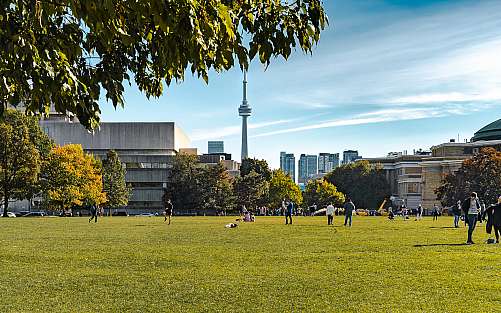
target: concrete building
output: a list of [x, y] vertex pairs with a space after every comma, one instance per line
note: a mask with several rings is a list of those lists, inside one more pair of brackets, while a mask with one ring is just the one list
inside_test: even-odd
[[99, 158], [104, 159], [108, 151], [112, 149], [118, 153], [127, 170], [126, 180], [133, 188], [131, 197], [127, 210], [131, 213], [150, 211], [160, 211], [162, 207], [161, 199], [163, 194], [162, 188], [169, 182], [169, 171], [172, 157], [179, 151], [190, 146], [190, 141], [183, 131], [172, 122], [136, 123], [111, 123], [105, 122], [101, 123], [100, 128], [92, 134], [78, 123], [71, 123], [67, 119], [53, 116], [49, 119], [40, 121], [41, 128], [59, 145], [74, 144], [81, 144], [85, 151], [94, 155]]
[[448, 142], [431, 147], [431, 152], [419, 150], [414, 152], [414, 155], [407, 155], [399, 153], [393, 153], [389, 156], [384, 158], [377, 158], [365, 159], [374, 165], [378, 164], [382, 166], [386, 173], [386, 177], [390, 183], [392, 195], [395, 197], [396, 204], [406, 203], [408, 207], [414, 208], [421, 203], [424, 208], [432, 208], [434, 204], [440, 205], [440, 201], [437, 198], [435, 191], [441, 184], [446, 175], [453, 173], [460, 168], [464, 160], [468, 159], [480, 152], [482, 148], [489, 147], [494, 148], [498, 151], [501, 151], [501, 119], [484, 127], [475, 133], [470, 142], [456, 142], [453, 138]]
[[224, 153], [224, 141], [208, 141], [208, 154]]
[[348, 164], [353, 162], [357, 160], [363, 158], [360, 156], [359, 155], [357, 150], [345, 150], [343, 153], [343, 159], [342, 164]]
[[422, 171], [421, 162], [429, 156], [417, 155], [406, 155], [401, 154], [378, 158], [365, 158], [372, 164], [381, 166], [385, 173], [386, 178], [390, 186], [391, 196], [395, 198], [393, 205], [399, 205], [404, 204], [410, 208], [416, 208], [422, 201]]
[[226, 170], [232, 177], [236, 177], [240, 175], [240, 164], [236, 161], [232, 160], [232, 155], [225, 153], [215, 153], [213, 154], [203, 154], [198, 157], [201, 164], [209, 166], [214, 166], [220, 163], [223, 165]]
[[298, 164], [298, 183], [302, 184], [306, 184], [310, 180], [315, 178], [318, 173], [318, 159], [316, 155], [311, 155], [301, 154]]
[[290, 154], [285, 152], [280, 152], [280, 167], [282, 171], [290, 176], [295, 183], [295, 158], [294, 154]]
[[318, 173], [324, 175], [330, 172], [335, 168], [339, 166], [339, 153], [332, 154], [330, 153], [320, 153], [318, 157]]

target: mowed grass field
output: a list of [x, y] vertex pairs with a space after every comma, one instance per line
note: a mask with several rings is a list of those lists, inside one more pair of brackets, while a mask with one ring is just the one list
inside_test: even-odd
[[476, 246], [461, 245], [466, 239], [466, 228], [453, 229], [451, 217], [441, 217], [437, 223], [428, 218], [420, 222], [397, 220], [392, 222], [382, 217], [354, 217], [353, 228], [342, 227], [342, 217], [335, 217], [335, 226], [326, 226], [326, 217], [297, 217], [293, 226], [283, 225], [283, 217], [257, 217], [257, 223], [241, 224], [237, 229], [225, 229], [224, 225], [235, 217], [174, 217], [172, 225], [167, 226], [160, 217], [108, 217], [90, 225], [85, 218], [0, 218], [0, 312], [501, 312], [501, 245], [489, 245], [482, 243], [487, 237], [482, 223], [475, 233]]

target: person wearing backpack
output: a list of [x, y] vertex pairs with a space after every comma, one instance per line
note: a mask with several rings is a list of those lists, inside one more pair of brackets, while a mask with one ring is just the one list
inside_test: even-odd
[[480, 211], [481, 205], [476, 192], [472, 192], [468, 198], [463, 201], [462, 206], [462, 210], [464, 211], [468, 226], [468, 235], [467, 244], [474, 244], [472, 237], [474, 231], [477, 223], [478, 215]]

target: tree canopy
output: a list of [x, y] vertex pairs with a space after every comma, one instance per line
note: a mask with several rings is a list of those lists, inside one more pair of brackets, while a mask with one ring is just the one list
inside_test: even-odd
[[76, 115], [81, 123], [89, 129], [96, 127], [100, 119], [99, 99], [104, 96], [115, 107], [124, 105], [124, 83], [134, 82], [147, 97], [159, 97], [163, 92], [164, 84], [168, 86], [174, 81], [182, 81], [187, 70], [207, 82], [210, 70], [219, 72], [229, 70], [237, 64], [243, 69], [248, 68], [249, 62], [257, 56], [261, 63], [268, 65], [273, 57], [281, 56], [287, 60], [295, 46], [305, 52], [311, 52], [313, 46], [320, 40], [320, 32], [326, 27], [327, 19], [321, 0], [286, 1], [282, 0], [254, 0], [242, 1], [220, 0], [148, 0], [128, 1], [112, 0], [108, 1], [78, 0], [38, 1], [13, 0], [1, 2], [0, 10], [0, 43], [0, 116], [7, 104], [17, 105], [23, 103], [28, 113], [48, 113], [51, 104], [58, 112]]
[[60, 209], [68, 209], [74, 206], [100, 205], [106, 202], [106, 195], [103, 191], [103, 186], [101, 170], [101, 163], [91, 155], [84, 153], [81, 145], [72, 144], [63, 146], [57, 146], [52, 149], [47, 163], [46, 178], [48, 187], [47, 196], [50, 203], [57, 206]]
[[501, 152], [497, 152], [494, 148], [483, 148], [480, 152], [470, 159], [465, 160], [457, 171], [446, 176], [439, 187], [434, 191], [437, 195], [437, 199], [441, 200], [442, 205], [447, 206], [452, 206], [459, 200], [464, 200], [472, 192], [477, 192], [478, 196], [487, 203], [496, 203], [498, 198], [501, 194]]
[[336, 186], [338, 190], [353, 200], [357, 207], [368, 208], [378, 208], [383, 200], [390, 195], [390, 185], [386, 178], [382, 169], [378, 166], [373, 167], [368, 161], [363, 160], [340, 166], [336, 168], [331, 172], [325, 176], [325, 179]]
[[282, 170], [278, 169], [273, 171], [269, 189], [269, 199], [268, 201], [271, 208], [277, 208], [281, 207], [281, 204], [284, 199], [289, 199], [298, 205], [301, 205], [303, 201], [302, 193], [298, 185], [294, 183], [291, 177], [285, 174]]
[[308, 181], [308, 182], [305, 188], [304, 195], [304, 199], [305, 203], [309, 206], [316, 204], [320, 208], [326, 207], [327, 205], [332, 204], [339, 207], [344, 203], [345, 199], [345, 195], [337, 190], [336, 186], [324, 179], [316, 179]]
[[262, 176], [265, 180], [269, 181], [270, 180], [272, 176], [272, 172], [266, 160], [261, 160], [253, 158], [247, 158], [243, 160], [242, 161], [240, 168], [240, 172], [241, 176], [245, 176], [247, 175], [252, 171]]
[[0, 198], [4, 207], [3, 215], [7, 217], [8, 208], [10, 199], [16, 199], [18, 200], [27, 199], [31, 196], [32, 186], [36, 183], [38, 175], [40, 171], [40, 156], [35, 145], [31, 140], [29, 126], [30, 122], [28, 118], [19, 112], [12, 110], [8, 110], [0, 120]]
[[118, 155], [113, 149], [107, 152], [107, 158], [103, 162], [103, 172], [102, 176], [103, 180], [103, 190], [106, 195], [106, 206], [110, 208], [116, 208], [127, 205], [131, 194], [131, 189], [127, 186], [125, 177], [126, 175], [126, 168], [122, 164]]

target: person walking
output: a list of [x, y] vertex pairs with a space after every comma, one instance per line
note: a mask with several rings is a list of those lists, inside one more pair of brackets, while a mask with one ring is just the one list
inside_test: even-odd
[[467, 244], [474, 244], [472, 239], [472, 235], [476, 226], [479, 210], [480, 212], [481, 205], [477, 196], [477, 192], [472, 192], [468, 198], [464, 200], [462, 204], [462, 208], [465, 212], [468, 226], [468, 235]]
[[349, 220], [349, 225], [351, 228], [352, 224], [352, 216], [354, 209], [355, 211], [355, 206], [353, 202], [352, 202], [350, 198], [347, 198], [347, 199], [344, 205], [344, 209], [345, 219], [344, 226], [347, 226]]
[[98, 209], [96, 205], [94, 204], [90, 206], [90, 210], [91, 216], [89, 220], [89, 224], [94, 218], [95, 222], [96, 223], [97, 223], [98, 215]]
[[326, 213], [327, 217], [328, 225], [333, 225], [333, 223], [334, 213], [335, 209], [331, 202], [327, 207], [326, 209]]
[[433, 221], [438, 220], [439, 213], [439, 209], [437, 205], [435, 204], [434, 203], [433, 212]]
[[484, 201], [482, 200], [480, 203], [480, 210], [478, 214], [478, 219], [479, 223], [482, 223], [483, 221], [484, 213], [486, 210], [486, 206]]
[[164, 213], [165, 215], [164, 222], [166, 222], [168, 218], [168, 224], [169, 226], [171, 223], [171, 218], [173, 211], [173, 205], [171, 199], [168, 199], [165, 205], [165, 209]]
[[496, 240], [496, 243], [499, 243], [501, 232], [501, 195], [498, 199], [497, 204], [491, 206], [487, 208], [482, 217], [484, 219], [486, 214], [488, 217], [486, 227], [486, 233], [491, 234], [493, 229]]
[[416, 212], [416, 218], [415, 220], [417, 221], [422, 219], [423, 209], [421, 204], [419, 204], [417, 209]]
[[[294, 205], [292, 201], [290, 200], [288, 200], [285, 212], [285, 215], [286, 225], [289, 224], [293, 225], [292, 216], [294, 209]], [[290, 220], [290, 224], [289, 222]]]
[[454, 226], [455, 228], [459, 228], [459, 224], [461, 213], [461, 202], [462, 201], [458, 200], [456, 205], [452, 208], [454, 216]]

